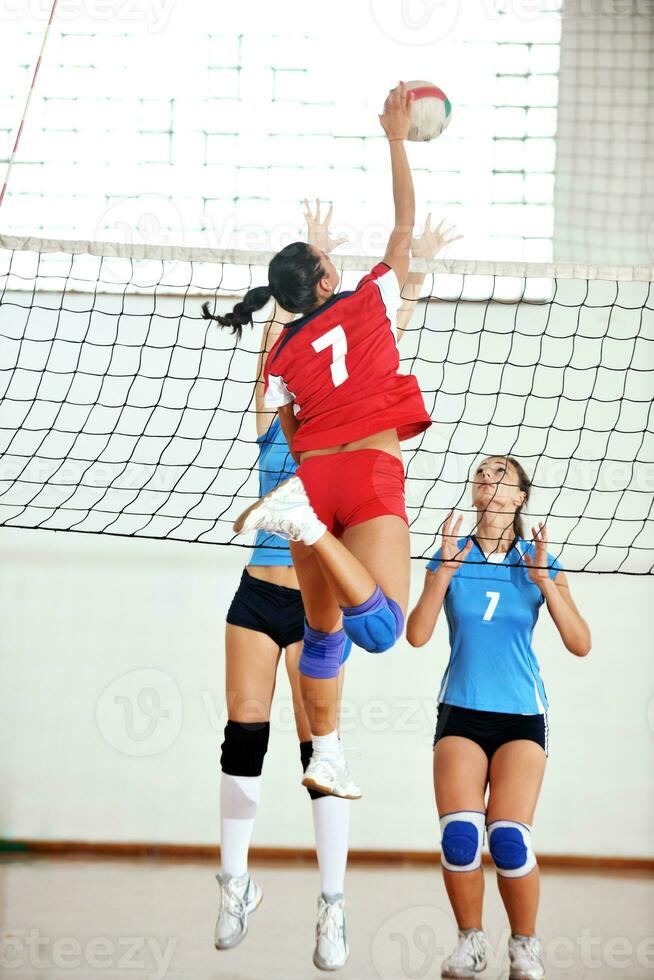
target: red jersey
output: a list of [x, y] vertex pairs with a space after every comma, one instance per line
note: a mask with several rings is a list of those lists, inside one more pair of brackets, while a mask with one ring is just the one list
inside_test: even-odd
[[396, 314], [402, 302], [396, 273], [386, 263], [380, 262], [360, 281], [355, 290], [338, 293], [313, 312], [286, 325], [266, 359], [264, 405], [271, 410], [294, 401], [294, 411], [300, 424], [292, 448], [297, 452], [326, 448], [358, 440], [388, 429], [396, 429], [400, 440], [412, 438], [429, 427], [432, 421], [426, 409], [416, 377], [400, 373], [397, 341]]

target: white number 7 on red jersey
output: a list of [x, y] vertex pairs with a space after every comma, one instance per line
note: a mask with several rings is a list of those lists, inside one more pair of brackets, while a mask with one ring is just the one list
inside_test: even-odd
[[338, 387], [348, 379], [348, 373], [346, 365], [347, 343], [346, 335], [341, 325], [337, 325], [312, 342], [312, 346], [317, 353], [331, 347], [332, 349], [331, 375], [334, 387]]

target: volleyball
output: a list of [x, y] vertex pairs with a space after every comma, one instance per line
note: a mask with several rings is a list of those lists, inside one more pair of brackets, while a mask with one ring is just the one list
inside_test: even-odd
[[451, 103], [442, 90], [437, 86], [429, 82], [418, 80], [407, 82], [407, 88], [413, 92], [413, 101], [411, 114], [412, 124], [407, 138], [411, 141], [430, 141], [439, 136], [448, 127], [451, 117]]

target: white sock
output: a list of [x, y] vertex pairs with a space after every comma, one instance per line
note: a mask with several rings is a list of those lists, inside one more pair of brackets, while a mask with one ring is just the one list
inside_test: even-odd
[[312, 807], [317, 856], [319, 865], [321, 891], [326, 898], [342, 894], [344, 890], [344, 882], [348, 853], [348, 836], [351, 801], [333, 796], [323, 796], [312, 800]]
[[326, 735], [312, 735], [312, 747], [315, 752], [324, 753], [332, 753], [338, 751], [339, 747], [339, 742], [338, 731], [334, 730]]
[[220, 788], [221, 858], [222, 871], [231, 876], [239, 877], [247, 873], [248, 861], [248, 853], [261, 792], [261, 776], [248, 777], [230, 775], [222, 772]]

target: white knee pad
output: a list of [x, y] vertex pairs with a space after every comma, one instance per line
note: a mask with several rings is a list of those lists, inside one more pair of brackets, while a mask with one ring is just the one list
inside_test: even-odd
[[537, 862], [535, 855], [531, 847], [531, 827], [515, 821], [498, 820], [490, 823], [487, 828], [489, 849], [498, 874], [505, 877], [515, 878], [525, 876], [536, 866]]
[[485, 813], [473, 811], [456, 811], [440, 817], [441, 841], [441, 863], [447, 870], [459, 872], [471, 871], [480, 867], [485, 824]]

